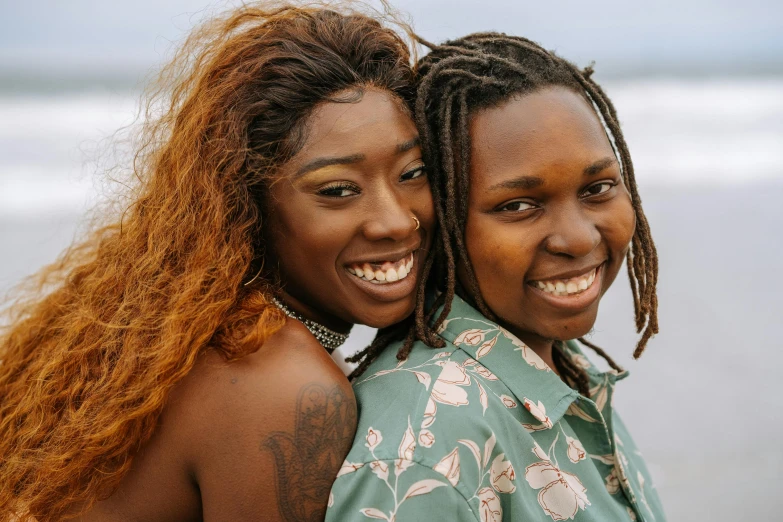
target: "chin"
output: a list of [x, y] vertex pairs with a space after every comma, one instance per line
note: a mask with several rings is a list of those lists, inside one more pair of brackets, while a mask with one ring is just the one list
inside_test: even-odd
[[597, 317], [597, 309], [596, 312], [582, 314], [578, 317], [572, 318], [567, 321], [552, 321], [549, 328], [544, 328], [549, 335], [543, 335], [542, 337], [555, 340], [566, 341], [583, 337], [592, 331]]
[[361, 313], [356, 315], [355, 323], [365, 325], [374, 328], [384, 328], [400, 322], [412, 314], [415, 308], [415, 300], [409, 300], [411, 302], [393, 303], [383, 306], [364, 308]]

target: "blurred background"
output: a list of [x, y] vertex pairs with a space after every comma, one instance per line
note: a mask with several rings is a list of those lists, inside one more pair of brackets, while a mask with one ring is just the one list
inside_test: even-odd
[[[522, 0], [397, 0], [392, 4], [409, 14], [417, 31], [433, 42], [477, 31], [497, 30], [529, 37], [583, 66], [596, 61], [596, 76], [615, 103], [636, 165], [638, 183], [660, 255], [660, 332], [639, 362], [630, 360], [636, 338], [632, 323], [632, 301], [626, 279], [620, 277], [603, 302], [592, 340], [607, 349], [633, 376], [618, 385], [616, 404], [646, 457], [671, 521], [782, 520], [783, 418], [776, 394], [783, 356], [776, 329], [783, 316], [783, 278], [777, 272], [783, 253], [783, 3], [773, 0], [682, 0], [639, 3], [616, 0], [533, 2]], [[228, 5], [196, 0], [39, 1], [0, 2], [0, 293], [54, 259], [84, 226], [86, 213], [103, 189], [107, 141], [117, 129], [133, 121], [144, 79], [169, 56], [175, 44], [203, 17]], [[372, 339], [373, 330], [357, 327], [343, 353], [351, 353]]]

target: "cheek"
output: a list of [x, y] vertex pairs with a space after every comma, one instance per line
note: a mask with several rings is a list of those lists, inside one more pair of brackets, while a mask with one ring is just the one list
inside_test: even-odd
[[430, 241], [435, 227], [436, 221], [433, 199], [429, 186], [425, 186], [411, 197], [407, 198], [409, 202], [411, 212], [419, 219], [423, 228], [427, 233], [427, 241]]
[[606, 214], [603, 220], [603, 225], [604, 235], [611, 251], [616, 256], [622, 258], [624, 257], [629, 247], [635, 231], [636, 223], [636, 217], [629, 195], [625, 196], [616, 200]]
[[485, 299], [491, 299], [487, 292], [507, 291], [516, 280], [523, 280], [531, 257], [520, 235], [512, 226], [499, 224], [495, 220], [483, 215], [479, 217], [468, 220], [465, 236], [468, 255], [473, 267], [475, 275]]

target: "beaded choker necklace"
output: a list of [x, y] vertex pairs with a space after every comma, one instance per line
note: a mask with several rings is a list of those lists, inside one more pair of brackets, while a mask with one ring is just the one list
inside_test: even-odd
[[345, 343], [349, 335], [334, 331], [319, 323], [306, 318], [295, 312], [275, 297], [273, 296], [271, 300], [285, 315], [301, 322], [314, 336], [319, 343], [331, 354], [333, 350]]

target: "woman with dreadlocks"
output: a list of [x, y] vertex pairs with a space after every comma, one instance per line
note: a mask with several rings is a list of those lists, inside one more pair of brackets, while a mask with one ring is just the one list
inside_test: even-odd
[[[664, 520], [664, 514], [645, 465], [626, 428], [611, 407], [616, 381], [628, 375], [600, 349], [582, 338], [594, 325], [600, 299], [615, 279], [625, 258], [634, 294], [637, 327], [642, 335], [634, 353], [637, 358], [657, 329], [656, 296], [657, 257], [635, 185], [632, 163], [611, 102], [591, 77], [592, 69], [581, 70], [527, 39], [486, 32], [437, 46], [420, 62], [416, 112], [440, 227], [419, 288], [420, 299], [412, 320], [380, 332], [373, 344], [354, 359], [360, 363], [353, 376], [360, 415], [356, 439], [333, 488], [327, 521], [344, 521], [365, 519], [477, 521], [524, 520]], [[603, 373], [585, 357], [580, 343], [604, 357], [612, 370]]]
[[0, 521], [252, 521], [311, 521], [323, 519], [331, 484], [349, 448], [356, 425], [356, 407], [351, 385], [327, 353], [344, 341], [353, 322], [383, 327], [402, 320], [414, 310], [417, 285], [435, 218], [412, 112], [414, 85], [408, 44], [373, 16], [329, 2], [329, 6], [246, 5], [197, 29], [161, 76], [162, 85], [149, 102], [144, 137], [132, 174], [137, 183], [121, 216], [71, 248], [36, 280], [40, 291], [10, 307], [11, 317], [0, 339]]

